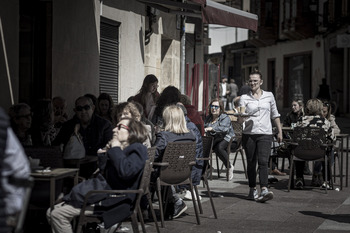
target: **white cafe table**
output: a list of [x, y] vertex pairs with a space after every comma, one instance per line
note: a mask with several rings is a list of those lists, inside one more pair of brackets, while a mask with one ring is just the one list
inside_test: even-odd
[[78, 182], [78, 177], [79, 169], [75, 168], [55, 168], [50, 171], [51, 172], [46, 172], [36, 171], [32, 172], [31, 175], [34, 179], [36, 181], [49, 181], [50, 183], [50, 205], [51, 211], [53, 210], [55, 202], [55, 193], [56, 181], [67, 177], [74, 177], [74, 184], [75, 186]]

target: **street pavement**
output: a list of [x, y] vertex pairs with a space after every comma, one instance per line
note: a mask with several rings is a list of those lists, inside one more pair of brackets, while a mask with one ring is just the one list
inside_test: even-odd
[[[270, 184], [269, 190], [274, 192], [274, 199], [264, 203], [258, 203], [254, 201], [245, 200], [249, 191], [247, 179], [245, 177], [241, 157], [238, 156], [235, 167], [233, 180], [227, 182], [225, 177], [218, 178], [216, 172], [213, 173], [213, 179], [208, 183], [212, 192], [218, 218], [215, 220], [206, 189], [200, 183], [199, 188], [200, 194], [202, 198], [203, 212], [200, 216], [201, 224], [197, 226], [192, 201], [185, 201], [189, 209], [183, 215], [176, 219], [165, 221], [165, 228], [160, 228], [161, 232], [172, 233], [192, 232], [211, 233], [250, 232], [312, 232], [316, 233], [329, 232], [350, 232], [350, 188], [345, 186], [345, 176], [343, 180], [344, 187], [341, 191], [329, 190], [327, 194], [322, 190], [316, 187], [306, 187], [302, 190], [295, 190], [287, 191], [288, 180], [289, 176], [274, 176], [278, 179], [278, 183]], [[350, 119], [346, 118], [337, 118], [337, 122], [343, 133], [350, 133]], [[153, 222], [146, 222], [147, 232], [156, 232]], [[338, 175], [335, 183], [334, 188], [339, 188], [340, 180]], [[306, 185], [311, 183], [311, 176], [305, 176]], [[286, 160], [285, 167], [288, 168], [288, 161]], [[157, 211], [157, 204], [155, 201], [154, 205]], [[345, 161], [343, 172], [345, 173]], [[287, 175], [290, 171], [286, 169]], [[234, 155], [231, 154], [231, 161]]]
[[[170, 233], [191, 232], [225, 233], [234, 232], [314, 232], [318, 233], [325, 232], [350, 232], [350, 187], [344, 187], [341, 191], [329, 190], [327, 194], [322, 190], [316, 187], [306, 187], [302, 190], [295, 190], [287, 191], [288, 176], [274, 176], [278, 179], [278, 183], [270, 184], [269, 190], [274, 192], [274, 199], [264, 203], [246, 200], [247, 195], [249, 190], [247, 180], [245, 177], [241, 159], [237, 159], [234, 173], [234, 177], [232, 181], [227, 182], [223, 176], [218, 180], [216, 171], [213, 174], [213, 180], [208, 182], [212, 192], [218, 219], [215, 219], [206, 190], [201, 183], [199, 187], [202, 200], [203, 212], [200, 216], [201, 224], [197, 226], [192, 201], [185, 201], [189, 208], [182, 216], [176, 219], [165, 221], [165, 228], [160, 228], [162, 232]], [[147, 222], [147, 232], [156, 232], [153, 222]], [[306, 184], [311, 183], [311, 176], [305, 176]], [[339, 177], [336, 178], [335, 188], [339, 187]], [[289, 174], [289, 169], [285, 171]], [[288, 167], [288, 161], [285, 166]]]

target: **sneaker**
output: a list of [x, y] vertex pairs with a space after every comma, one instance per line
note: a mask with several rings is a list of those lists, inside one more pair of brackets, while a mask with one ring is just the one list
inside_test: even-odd
[[233, 178], [233, 175], [234, 167], [232, 164], [231, 167], [230, 166], [228, 174], [229, 176], [229, 180], [230, 182]]
[[[192, 196], [190, 191], [188, 190], [186, 190], [186, 192], [183, 198], [185, 200], [192, 200]], [[202, 199], [200, 195], [199, 196], [199, 200], [201, 200]], [[195, 194], [194, 197], [195, 195], [195, 200], [197, 200], [197, 198]]]
[[320, 188], [322, 190], [326, 189], [327, 186], [327, 190], [333, 190], [333, 187], [328, 184], [328, 182], [324, 182]]
[[273, 199], [274, 194], [266, 188], [267, 189], [263, 189], [260, 195], [256, 200], [257, 202], [262, 203], [263, 203], [269, 200]]
[[258, 192], [256, 188], [250, 188], [249, 194], [247, 198], [249, 200], [257, 200], [259, 196]]
[[174, 208], [175, 209], [174, 212], [173, 217], [174, 219], [178, 217], [187, 210], [187, 208], [186, 204], [182, 201], [183, 202], [179, 205], [175, 205]]
[[303, 183], [302, 178], [297, 178], [295, 183], [295, 187], [298, 189], [303, 189]]

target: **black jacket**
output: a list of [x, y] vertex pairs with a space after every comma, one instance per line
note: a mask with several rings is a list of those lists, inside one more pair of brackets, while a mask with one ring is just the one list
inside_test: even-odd
[[[90, 124], [86, 129], [80, 128], [79, 133], [82, 135], [85, 149], [86, 151], [86, 155], [97, 155], [97, 150], [106, 146], [106, 145], [113, 135], [112, 127], [111, 123], [107, 120], [100, 117], [94, 114], [92, 117]], [[66, 145], [69, 139], [73, 133], [76, 124], [79, 124], [79, 120], [75, 117], [64, 123], [59, 133], [51, 145], [58, 145], [62, 144]]]

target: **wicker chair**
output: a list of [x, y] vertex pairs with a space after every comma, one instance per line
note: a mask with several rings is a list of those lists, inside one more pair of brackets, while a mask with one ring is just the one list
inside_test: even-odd
[[[208, 194], [211, 204], [214, 215], [217, 220], [217, 216], [213, 200], [208, 181], [208, 173], [209, 165], [208, 161], [210, 160], [210, 156], [212, 153], [213, 137], [209, 136], [202, 136], [203, 146], [203, 157], [201, 158], [197, 158], [197, 160], [203, 160], [204, 162], [201, 179], [203, 180], [203, 186], [206, 186]], [[203, 214], [203, 211], [201, 203], [198, 197], [197, 199], [199, 208], [201, 214]], [[197, 198], [198, 196], [198, 190], [197, 186], [194, 186]]]
[[[82, 226], [89, 222], [101, 222], [101, 216], [93, 214], [94, 215], [86, 215], [85, 213], [87, 205], [88, 198], [92, 195], [99, 193], [99, 194], [103, 193], [107, 194], [112, 195], [117, 198], [124, 196], [127, 194], [133, 193], [137, 195], [135, 199], [135, 203], [132, 205], [138, 207], [131, 210], [131, 214], [126, 218], [131, 217], [133, 232], [138, 233], [139, 231], [137, 219], [137, 216], [139, 216], [143, 232], [146, 232], [143, 219], [142, 214], [139, 207], [141, 198], [144, 194], [149, 185], [152, 168], [152, 164], [150, 160], [146, 160], [142, 176], [140, 182], [139, 189], [135, 190], [91, 190], [86, 194], [84, 203], [82, 209], [81, 209], [76, 232], [81, 233], [82, 229]], [[119, 222], [117, 228], [120, 226], [122, 222]]]
[[239, 152], [241, 154], [242, 164], [243, 162], [243, 167], [245, 174], [246, 179], [248, 178], [247, 174], [247, 170], [244, 155], [244, 150], [242, 144], [242, 134], [243, 128], [242, 124], [241, 124], [236, 121], [233, 121], [231, 122], [233, 127], [236, 138], [237, 143], [237, 147], [235, 151], [231, 151], [231, 152], [236, 154], [235, 155], [233, 162], [233, 166], [235, 166], [236, 160]]
[[[290, 191], [291, 184], [293, 179], [294, 173], [293, 171], [294, 161], [325, 161], [325, 167], [327, 168], [328, 164], [328, 152], [332, 147], [334, 143], [327, 144], [323, 142], [326, 142], [326, 137], [325, 132], [322, 128], [318, 127], [295, 127], [293, 133], [293, 141], [288, 143], [291, 150], [291, 155], [290, 159], [291, 163], [290, 170], [288, 186], [288, 191]], [[325, 180], [328, 180], [328, 175], [331, 176], [327, 171], [329, 169], [325, 169]], [[325, 191], [327, 194], [327, 187]]]
[[[196, 142], [169, 142], [166, 147], [162, 160], [161, 162], [153, 164], [160, 167], [160, 173], [157, 179], [157, 188], [156, 186], [159, 201], [159, 205], [161, 218], [161, 226], [164, 227], [164, 217], [163, 204], [161, 190], [161, 186], [166, 186], [187, 184], [190, 185], [190, 189], [192, 197], [193, 204], [196, 216], [197, 224], [200, 225], [200, 221], [198, 213], [198, 209], [194, 195], [192, 182], [191, 179], [191, 174], [192, 166], [196, 164], [195, 162], [196, 152]], [[165, 200], [165, 207], [167, 203], [167, 200]], [[199, 198], [197, 195], [197, 199]]]

